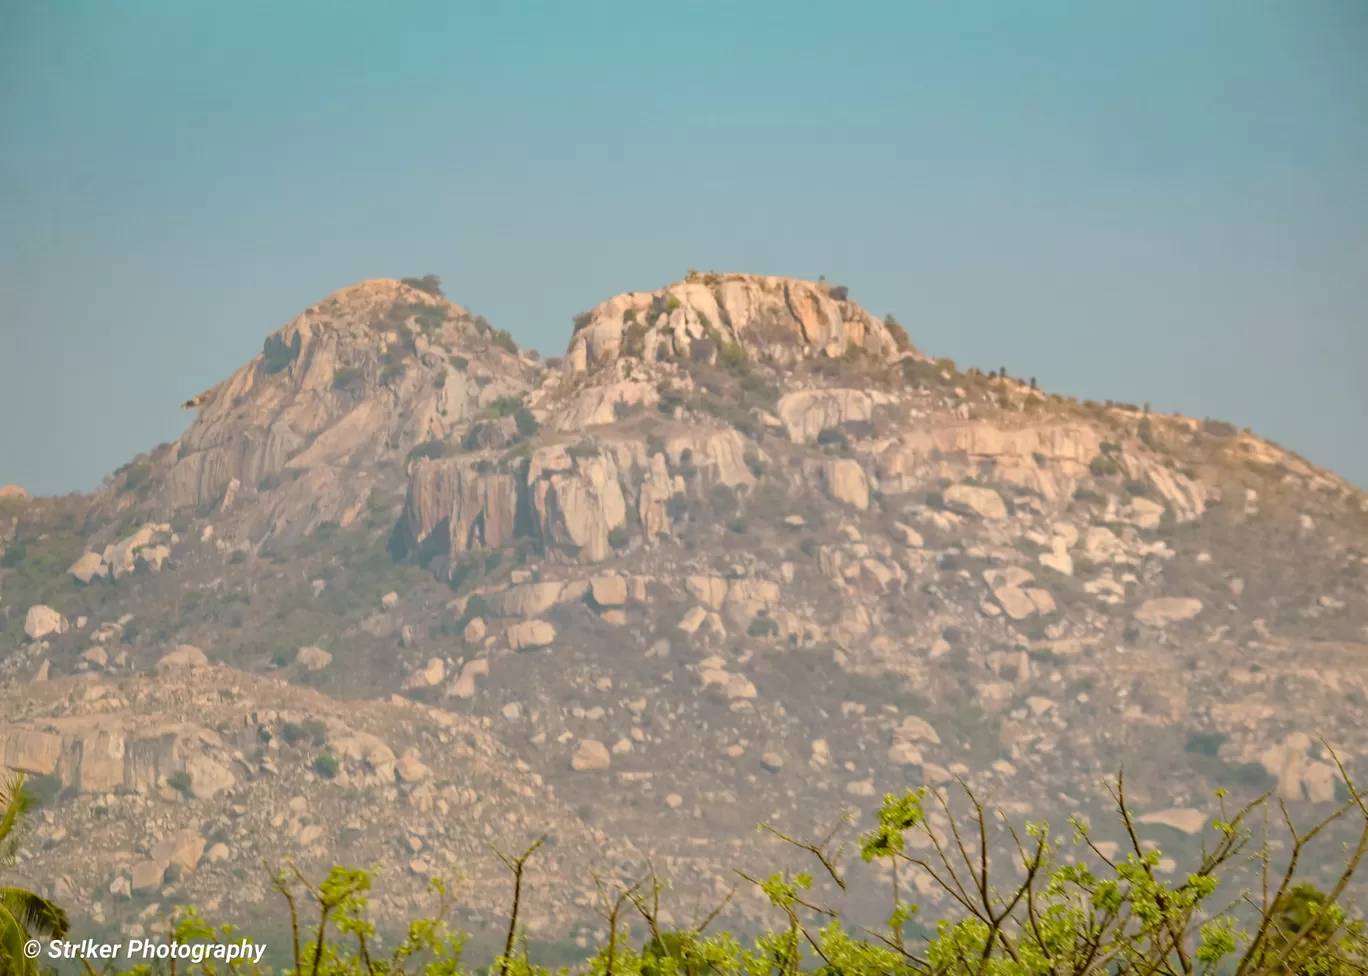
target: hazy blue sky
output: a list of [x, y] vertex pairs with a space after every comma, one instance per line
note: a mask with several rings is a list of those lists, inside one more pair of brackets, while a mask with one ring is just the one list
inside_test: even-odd
[[177, 436], [189, 419], [177, 404], [226, 376], [260, 349], [264, 336], [331, 291], [365, 277], [440, 273], [449, 295], [549, 355], [564, 350], [573, 313], [620, 291], [656, 288], [695, 268], [818, 277], [843, 283], [874, 313], [894, 312], [927, 352], [1039, 379], [1050, 390], [1236, 421], [1368, 486], [1368, 2], [1322, 2], [966, 3], [643, 2], [153, 2], [0, 0], [0, 480], [45, 493], [87, 489], [136, 452]]

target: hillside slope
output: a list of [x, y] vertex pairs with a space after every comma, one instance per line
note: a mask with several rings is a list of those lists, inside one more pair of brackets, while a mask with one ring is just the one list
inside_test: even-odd
[[[1104, 778], [1122, 766], [1147, 837], [1177, 850], [1197, 847], [1218, 786], [1246, 796], [1270, 787], [1314, 813], [1344, 788], [1316, 736], [1325, 736], [1360, 777], [1368, 773], [1368, 499], [1346, 481], [1232, 425], [1054, 396], [1029, 383], [928, 358], [895, 321], [874, 318], [839, 288], [788, 279], [696, 274], [656, 292], [619, 295], [577, 317], [565, 357], [542, 362], [425, 281], [368, 281], [336, 293], [267, 338], [260, 356], [186, 406], [198, 411], [184, 437], [132, 462], [89, 498], [0, 497], [0, 602], [7, 619], [0, 670], [0, 763], [39, 774], [54, 803], [24, 873], [86, 914], [130, 927], [151, 901], [192, 900], [247, 914], [260, 902], [261, 857], [377, 861], [388, 867], [381, 910], [399, 917], [422, 893], [426, 873], [458, 865], [477, 879], [467, 906], [477, 919], [503, 896], [486, 840], [510, 849], [549, 830], [557, 844], [541, 868], [537, 931], [562, 933], [591, 912], [592, 869], [632, 876], [655, 862], [687, 896], [725, 893], [734, 865], [774, 854], [749, 838], [761, 819], [800, 833], [850, 807], [865, 817], [885, 791], [963, 779], [1019, 818], [1052, 819], [1105, 806]], [[754, 920], [761, 906], [744, 896], [734, 910]]]

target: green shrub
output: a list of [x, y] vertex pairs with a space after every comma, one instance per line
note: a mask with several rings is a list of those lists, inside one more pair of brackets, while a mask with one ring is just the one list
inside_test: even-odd
[[189, 795], [192, 785], [192, 778], [191, 774], [185, 771], [177, 771], [167, 777], [167, 785], [178, 792], [184, 795]]
[[572, 320], [573, 326], [573, 331], [576, 333], [588, 326], [593, 321], [593, 315], [592, 311], [584, 311], [574, 316]]
[[1114, 458], [1105, 454], [1099, 454], [1091, 460], [1089, 467], [1093, 476], [1101, 478], [1117, 474], [1120, 470], [1120, 465]]
[[748, 530], [748, 523], [745, 517], [739, 516], [728, 522], [727, 527], [729, 531], [738, 534], [745, 534]]
[[312, 764], [313, 771], [322, 778], [331, 780], [336, 777], [340, 770], [339, 762], [332, 756], [324, 753], [316, 756]]
[[462, 626], [474, 619], [490, 616], [491, 609], [484, 595], [477, 593], [471, 595], [467, 600], [461, 618]]
[[885, 316], [884, 325], [900, 351], [905, 351], [911, 348], [910, 336], [904, 327], [890, 314]]
[[440, 440], [430, 439], [415, 446], [408, 454], [408, 460], [413, 461], [421, 459], [436, 459], [446, 456], [449, 451], [449, 445]]
[[777, 635], [779, 630], [778, 622], [762, 613], [753, 618], [747, 628], [748, 636], [762, 638]]
[[350, 366], [343, 366], [335, 369], [332, 385], [333, 389], [343, 391], [351, 388], [359, 383], [363, 377], [363, 370], [358, 367]]
[[1216, 732], [1194, 732], [1188, 736], [1185, 746], [1185, 752], [1210, 757], [1216, 757], [1219, 753], [1220, 748], [1228, 738], [1227, 734]]
[[491, 335], [491, 342], [496, 346], [513, 355], [516, 355], [520, 352], [520, 348], [509, 332], [501, 329], [499, 330], [494, 330]]
[[926, 503], [931, 509], [943, 510], [946, 504], [943, 493], [938, 490], [933, 490], [926, 493], [925, 498]]
[[738, 342], [723, 342], [720, 346], [718, 352], [718, 363], [732, 372], [740, 372], [746, 369], [748, 362], [748, 356], [746, 350]]
[[610, 530], [607, 538], [609, 545], [615, 549], [623, 549], [629, 544], [630, 538], [628, 529], [624, 525], [619, 525]]
[[522, 405], [521, 397], [511, 396], [504, 396], [492, 401], [487, 408], [487, 412], [491, 417], [498, 418], [514, 416]]
[[535, 437], [539, 430], [539, 425], [534, 415], [527, 408], [520, 406], [513, 412], [517, 432], [520, 437], [527, 438]]
[[403, 284], [436, 297], [445, 297], [441, 287], [440, 278], [434, 274], [429, 274], [421, 277], [409, 277], [401, 279]]

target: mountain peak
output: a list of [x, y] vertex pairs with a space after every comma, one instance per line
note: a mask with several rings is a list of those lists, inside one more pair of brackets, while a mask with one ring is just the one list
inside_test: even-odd
[[627, 356], [651, 360], [680, 356], [706, 359], [730, 343], [777, 364], [788, 364], [816, 355], [841, 356], [853, 345], [886, 362], [916, 353], [902, 327], [883, 322], [850, 299], [846, 287], [790, 278], [734, 273], [693, 273], [657, 291], [619, 294], [575, 318], [576, 329], [567, 353], [568, 369], [581, 373]]

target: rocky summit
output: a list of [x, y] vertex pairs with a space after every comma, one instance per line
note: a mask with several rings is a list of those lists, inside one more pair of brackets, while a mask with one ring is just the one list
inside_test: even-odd
[[[1094, 816], [1108, 805], [1107, 779], [1123, 767], [1141, 838], [1175, 854], [1197, 849], [1220, 809], [1215, 790], [1245, 799], [1273, 789], [1303, 818], [1321, 817], [1345, 791], [1343, 773], [1368, 782], [1368, 499], [1356, 486], [1235, 425], [1059, 396], [1020, 378], [929, 357], [895, 319], [872, 316], [840, 286], [781, 278], [693, 272], [662, 290], [621, 294], [575, 317], [564, 356], [544, 360], [443, 296], [436, 278], [367, 281], [335, 293], [268, 336], [255, 359], [185, 405], [194, 415], [183, 437], [130, 461], [92, 495], [42, 499], [0, 489], [0, 765], [27, 772], [46, 803], [19, 877], [89, 919], [132, 931], [151, 904], [195, 903], [239, 922], [265, 910], [268, 862], [381, 864], [377, 916], [396, 925], [420, 904], [432, 874], [465, 873], [462, 910], [476, 931], [505, 907], [504, 869], [487, 845], [509, 852], [548, 836], [527, 877], [529, 931], [551, 939], [594, 917], [594, 872], [635, 878], [653, 864], [686, 903], [726, 896], [738, 868], [764, 869], [783, 854], [754, 833], [761, 820], [795, 835], [815, 832], [846, 810], [865, 826], [885, 792], [961, 781], [1021, 821]], [[726, 908], [739, 926], [760, 924], [762, 902], [743, 888]]]

